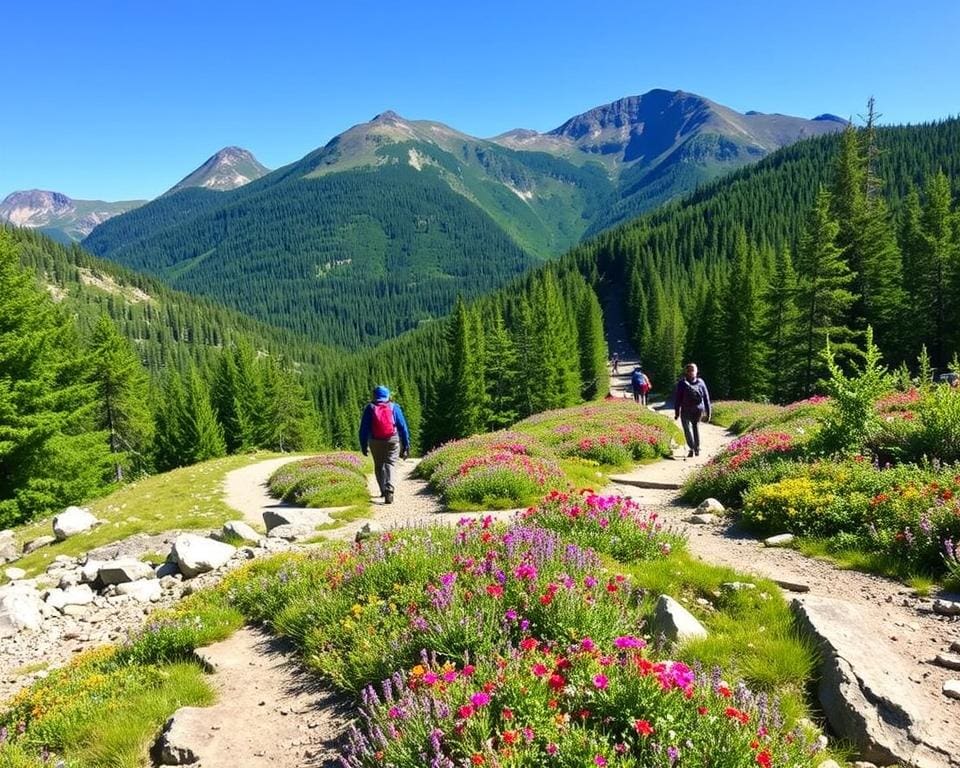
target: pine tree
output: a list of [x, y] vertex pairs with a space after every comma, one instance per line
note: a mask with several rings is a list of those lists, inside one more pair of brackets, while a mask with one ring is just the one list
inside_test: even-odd
[[794, 343], [797, 337], [799, 316], [795, 302], [797, 286], [797, 281], [789, 249], [783, 248], [778, 251], [771, 276], [764, 297], [764, 314], [761, 326], [761, 333], [767, 344], [767, 361], [766, 366], [771, 378], [770, 394], [775, 402], [787, 402], [800, 395], [802, 390], [797, 388], [799, 362]]
[[262, 447], [282, 452], [299, 450], [315, 446], [318, 441], [318, 428], [315, 410], [293, 372], [283, 361], [270, 357], [263, 360], [263, 388], [265, 405], [264, 424], [268, 425], [267, 430], [262, 436]]
[[483, 374], [482, 348], [477, 337], [478, 325], [474, 315], [462, 300], [458, 299], [454, 312], [448, 321], [445, 339], [447, 358], [445, 375], [437, 390], [437, 402], [429, 432], [433, 441], [441, 442], [448, 439], [464, 437], [484, 431], [485, 393]]
[[515, 393], [518, 416], [524, 418], [538, 411], [538, 395], [540, 383], [540, 363], [536, 329], [532, 306], [526, 296], [521, 296], [516, 305], [514, 316], [514, 326], [511, 338], [517, 357], [516, 370], [517, 368]]
[[488, 430], [496, 430], [511, 425], [517, 420], [516, 391], [518, 374], [516, 349], [506, 329], [500, 308], [495, 306], [488, 318], [484, 351], [485, 355], [484, 365], [486, 392], [486, 412], [483, 419]]
[[579, 401], [580, 390], [579, 361], [576, 353], [576, 336], [570, 316], [565, 313], [557, 281], [551, 271], [547, 271], [534, 287], [532, 304], [536, 353], [539, 357], [540, 381], [537, 411], [567, 407]]
[[144, 470], [147, 465], [147, 453], [154, 432], [153, 416], [148, 407], [149, 382], [146, 372], [127, 340], [122, 337], [108, 315], [101, 315], [93, 334], [92, 349], [93, 368], [90, 380], [96, 385], [97, 399], [97, 427], [107, 431], [109, 444], [114, 463], [114, 479], [117, 483], [123, 480], [125, 470], [132, 466]]
[[932, 360], [935, 367], [942, 370], [950, 358], [948, 336], [954, 333], [949, 326], [955, 302], [950, 290], [951, 276], [956, 271], [957, 249], [951, 203], [950, 182], [941, 170], [928, 181], [925, 202], [921, 218], [922, 233], [921, 250], [918, 267], [925, 287], [924, 309], [931, 314], [932, 334], [930, 345]]
[[596, 295], [592, 288], [586, 285], [580, 303], [578, 322], [580, 350], [580, 377], [582, 382], [581, 397], [585, 400], [591, 400], [606, 395], [609, 391], [609, 377], [607, 363], [607, 347], [604, 335], [602, 310]]
[[803, 356], [801, 389], [806, 395], [812, 392], [818, 378], [826, 369], [817, 364], [828, 338], [836, 351], [849, 351], [851, 331], [842, 324], [854, 298], [848, 287], [854, 278], [835, 241], [840, 227], [830, 216], [830, 194], [821, 187], [800, 242], [797, 260], [798, 283], [797, 288], [797, 306], [799, 311], [798, 342]]
[[753, 250], [747, 244], [745, 231], [741, 228], [737, 236], [733, 262], [728, 277], [724, 306], [726, 311], [726, 365], [729, 396], [735, 399], [757, 399], [764, 393], [766, 376], [764, 363], [765, 347], [760, 334], [761, 311], [757, 271], [758, 261]]
[[208, 385], [194, 365], [188, 374], [185, 390], [185, 405], [184, 420], [181, 426], [181, 432], [186, 458], [185, 464], [190, 464], [224, 456], [226, 451], [222, 427], [217, 420], [213, 409]]
[[93, 417], [96, 403], [94, 387], [86, 381], [89, 372], [76, 331], [21, 266], [9, 232], [0, 229], [0, 527], [6, 527], [81, 500], [100, 491], [110, 471], [110, 456], [105, 433], [96, 429]]
[[155, 467], [163, 471], [189, 464], [191, 452], [187, 445], [184, 430], [187, 419], [186, 393], [182, 378], [174, 368], [170, 367], [164, 373], [162, 383], [154, 401], [159, 404], [155, 412], [155, 422], [156, 428], [153, 449]]

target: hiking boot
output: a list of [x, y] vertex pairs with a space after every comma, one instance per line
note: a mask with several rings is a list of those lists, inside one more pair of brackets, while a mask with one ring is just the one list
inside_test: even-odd
[[695, 456], [699, 456], [700, 454], [700, 449], [698, 448], [693, 450], [695, 451], [694, 452]]
[[394, 499], [394, 495], [393, 491], [386, 491], [384, 494], [384, 500], [386, 504], [392, 504]]
[[691, 458], [694, 457], [695, 453], [694, 449], [689, 449], [687, 456], [687, 458]]

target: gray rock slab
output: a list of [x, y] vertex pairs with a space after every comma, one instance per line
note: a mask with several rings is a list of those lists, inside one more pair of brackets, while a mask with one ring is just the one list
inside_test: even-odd
[[98, 519], [86, 508], [74, 506], [69, 506], [53, 518], [52, 525], [54, 534], [57, 540], [64, 540], [69, 537], [90, 530], [99, 523]]
[[830, 598], [811, 595], [791, 602], [800, 625], [816, 642], [820, 655], [819, 702], [834, 732], [854, 745], [863, 759], [882, 765], [901, 763], [919, 768], [936, 768], [950, 764], [949, 748], [938, 744], [938, 733], [927, 725], [938, 720], [926, 701], [914, 691], [902, 668], [902, 662], [879, 633], [871, 632], [870, 627], [855, 605]]
[[204, 709], [195, 707], [183, 707], [175, 712], [165, 725], [152, 750], [152, 757], [157, 764], [168, 766], [190, 765], [200, 761], [197, 752], [201, 746], [212, 739], [212, 734], [209, 728], [198, 727], [203, 721]]
[[940, 653], [935, 658], [934, 663], [945, 668], [953, 670], [960, 670], [960, 654], [944, 653]]
[[13, 636], [23, 629], [38, 630], [42, 627], [43, 613], [43, 603], [40, 593], [30, 585], [16, 583], [0, 588], [0, 638], [5, 638]]
[[9, 530], [0, 531], [0, 564], [17, 560], [20, 554], [20, 549], [17, 544], [13, 531]]
[[944, 695], [950, 698], [960, 700], [960, 680], [953, 679], [945, 681], [943, 684], [942, 690]]
[[769, 547], [782, 547], [791, 544], [795, 538], [793, 534], [786, 533], [769, 537], [763, 540], [764, 546]]
[[654, 618], [654, 631], [658, 634], [662, 633], [671, 642], [682, 643], [688, 640], [704, 638], [708, 635], [706, 628], [685, 608], [670, 596], [661, 595], [656, 603]]
[[103, 563], [98, 570], [98, 580], [105, 585], [120, 584], [155, 577], [154, 570], [150, 564], [134, 559], [119, 559]]
[[64, 589], [58, 588], [49, 591], [46, 598], [46, 603], [60, 610], [69, 605], [86, 605], [92, 603], [94, 599], [94, 593], [88, 584], [73, 586]]
[[938, 614], [948, 616], [956, 616], [960, 615], [960, 602], [940, 599], [936, 599], [933, 604], [933, 611]]
[[4, 570], [4, 574], [8, 580], [13, 581], [22, 579], [26, 577], [26, 571], [20, 568], [14, 567], [9, 567]]
[[806, 593], [810, 591], [809, 585], [794, 578], [781, 578], [783, 577], [773, 579], [774, 582], [783, 589], [793, 592], [800, 593]]
[[272, 529], [285, 525], [310, 526], [314, 528], [318, 525], [330, 523], [332, 519], [326, 511], [318, 509], [310, 509], [295, 507], [278, 507], [262, 511], [262, 515], [268, 535]]
[[263, 538], [263, 534], [261, 534], [254, 529], [247, 522], [239, 521], [229, 521], [222, 526], [222, 535], [225, 537], [238, 537], [246, 541], [257, 542]]
[[315, 537], [317, 534], [316, 525], [310, 524], [286, 524], [272, 528], [268, 534], [268, 539], [281, 539], [285, 541], [292, 542], [303, 541]]
[[180, 572], [186, 577], [193, 577], [202, 573], [218, 569], [227, 563], [236, 552], [236, 548], [228, 544], [194, 534], [181, 534], [176, 539], [173, 545], [171, 556], [178, 564]]
[[23, 554], [29, 554], [56, 541], [56, 537], [49, 535], [45, 535], [36, 538], [26, 543], [23, 548]]
[[718, 519], [716, 515], [711, 513], [697, 513], [686, 517], [683, 521], [689, 524], [702, 525], [707, 525], [714, 524]]

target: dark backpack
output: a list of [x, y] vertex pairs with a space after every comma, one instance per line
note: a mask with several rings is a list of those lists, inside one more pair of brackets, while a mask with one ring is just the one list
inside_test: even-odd
[[647, 383], [647, 377], [643, 373], [638, 371], [634, 371], [631, 378], [631, 382], [633, 387], [639, 389], [643, 388]]
[[373, 404], [373, 408], [371, 424], [371, 434], [374, 439], [385, 440], [392, 438], [396, 433], [396, 428], [393, 404], [389, 402]]
[[698, 385], [690, 382], [685, 378], [682, 380], [683, 384], [682, 406], [691, 409], [699, 409], [703, 404], [703, 395]]

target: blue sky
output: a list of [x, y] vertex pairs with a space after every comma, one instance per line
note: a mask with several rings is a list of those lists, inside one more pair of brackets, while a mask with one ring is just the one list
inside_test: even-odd
[[0, 198], [15, 189], [50, 188], [78, 198], [125, 199], [157, 196], [224, 145], [248, 147], [270, 168], [292, 162], [350, 126], [389, 108], [407, 117], [436, 119], [473, 135], [490, 136], [518, 126], [546, 130], [591, 107], [657, 87], [692, 91], [734, 108], [812, 116], [825, 112], [856, 116], [872, 93], [886, 123], [917, 122], [960, 114], [960, 1], [848, 0], [688, 2], [524, 2], [331, 2], [183, 0], [51, 0], [11, 4], [3, 10], [4, 108], [0, 114]]

